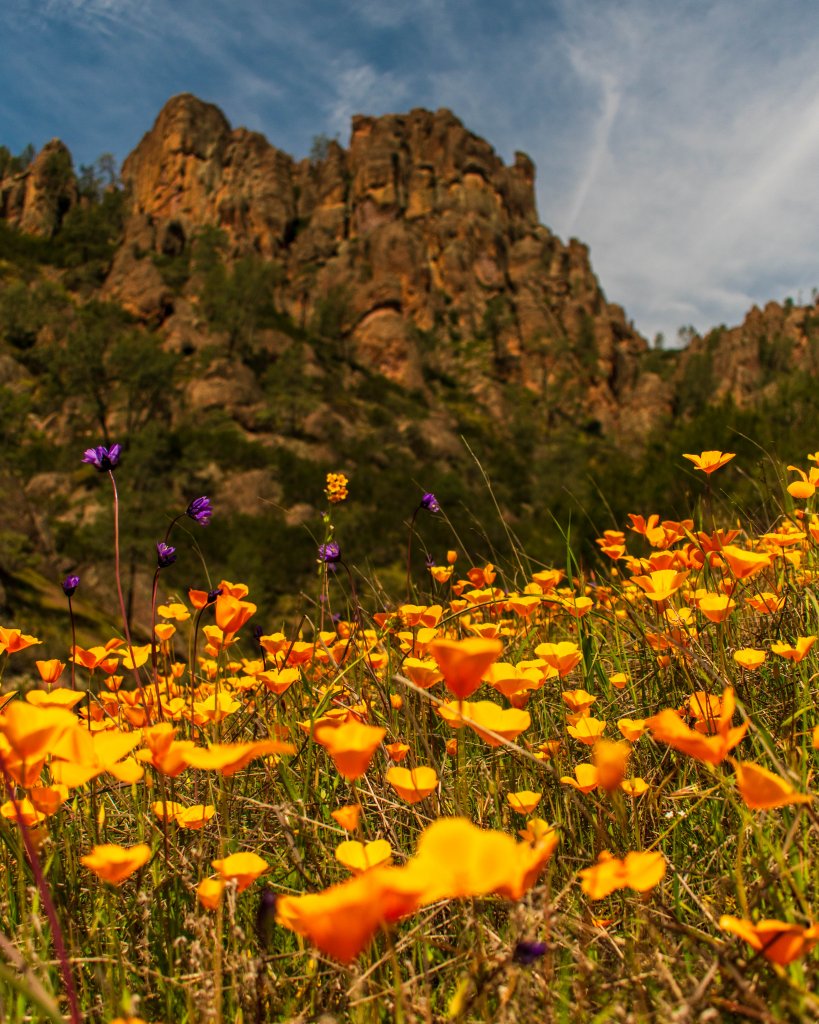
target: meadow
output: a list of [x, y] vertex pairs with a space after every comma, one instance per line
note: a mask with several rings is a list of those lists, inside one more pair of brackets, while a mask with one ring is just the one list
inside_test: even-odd
[[[63, 579], [64, 643], [43, 645], [22, 620], [0, 626], [0, 761], [6, 786], [0, 826], [0, 1020], [57, 1022], [470, 1021], [801, 1021], [819, 1017], [815, 770], [819, 733], [816, 699], [819, 451], [770, 474], [787, 485], [768, 498], [780, 511], [761, 528], [723, 499], [718, 480], [738, 467], [731, 452], [685, 454], [701, 481], [700, 498], [687, 519], [665, 519], [661, 509], [639, 509], [597, 539], [597, 559], [580, 566], [567, 539], [565, 565], [533, 564], [510, 531], [502, 565], [474, 559], [458, 538], [458, 524], [429, 492], [406, 510], [406, 574], [393, 574], [392, 593], [357, 569], [355, 549], [365, 539], [345, 533], [345, 514], [356, 499], [356, 481], [339, 472], [327, 475], [311, 602], [302, 614], [267, 633], [252, 594], [241, 581], [211, 579], [203, 558], [200, 589], [180, 591], [173, 575], [178, 549], [217, 524], [219, 510], [203, 495], [161, 524], [151, 560], [153, 587], [139, 598], [150, 611], [152, 635], [132, 635], [121, 587], [119, 481], [127, 481], [128, 461], [116, 445], [88, 449], [81, 460], [110, 488], [118, 606], [110, 610], [111, 632], [78, 645], [74, 606], [84, 583], [74, 574]], [[451, 530], [451, 547], [429, 550], [424, 538], [433, 520]]]

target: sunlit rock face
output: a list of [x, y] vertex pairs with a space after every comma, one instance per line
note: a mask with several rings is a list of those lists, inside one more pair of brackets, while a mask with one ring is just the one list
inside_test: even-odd
[[[573, 239], [566, 245], [537, 221], [532, 160], [519, 152], [507, 166], [489, 143], [469, 132], [451, 112], [416, 109], [405, 115], [355, 116], [348, 148], [328, 140], [308, 159], [296, 161], [256, 133], [230, 126], [219, 109], [188, 94], [172, 98], [122, 168], [131, 203], [126, 239], [109, 276], [106, 293], [140, 316], [158, 316], [166, 302], [158, 276], [135, 266], [146, 251], [171, 253], [207, 224], [225, 231], [233, 258], [253, 252], [278, 266], [276, 304], [299, 324], [311, 327], [328, 314], [350, 357], [403, 386], [422, 390], [430, 376], [453, 378], [492, 408], [503, 385], [515, 384], [541, 397], [559, 415], [579, 416], [605, 430], [630, 432], [629, 406], [638, 393], [638, 359], [647, 347], [618, 306], [607, 302], [592, 271], [587, 248]], [[639, 388], [639, 425], [669, 404], [662, 387]]]

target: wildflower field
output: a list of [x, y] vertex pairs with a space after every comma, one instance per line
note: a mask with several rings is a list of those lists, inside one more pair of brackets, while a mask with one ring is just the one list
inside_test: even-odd
[[[0, 810], [0, 1020], [13, 1022], [514, 1021], [800, 1021], [819, 1017], [816, 766], [819, 718], [815, 710], [819, 559], [819, 451], [786, 472], [777, 516], [760, 527], [722, 499], [717, 480], [737, 469], [730, 452], [685, 454], [702, 481], [701, 498], [686, 520], [663, 519], [662, 510], [640, 510], [599, 538], [594, 564], [533, 565], [511, 534], [504, 565], [473, 559], [458, 538], [458, 524], [432, 493], [419, 494], [406, 516], [406, 582], [392, 595], [355, 567], [367, 539], [344, 533], [356, 483], [340, 472], [327, 475], [312, 604], [293, 621], [271, 623], [243, 583], [210, 579], [204, 560], [198, 589], [181, 589], [173, 577], [178, 548], [218, 522], [218, 511], [204, 495], [158, 526], [151, 590], [139, 598], [150, 610], [151, 636], [131, 630], [120, 580], [119, 488], [127, 488], [128, 459], [114, 446], [88, 449], [82, 460], [110, 486], [118, 605], [110, 609], [111, 632], [78, 644], [74, 605], [84, 583], [78, 574], [64, 578], [64, 643], [43, 644], [18, 620], [0, 627], [0, 757], [6, 798]], [[433, 518], [453, 529], [450, 549], [429, 552], [423, 536]]]

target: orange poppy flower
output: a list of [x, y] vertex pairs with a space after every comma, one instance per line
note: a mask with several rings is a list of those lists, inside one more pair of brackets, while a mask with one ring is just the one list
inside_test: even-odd
[[38, 689], [28, 691], [25, 696], [25, 700], [30, 704], [42, 708], [63, 708], [69, 711], [84, 699], [85, 693], [62, 687], [47, 691]]
[[730, 727], [735, 707], [733, 688], [724, 689], [722, 697], [722, 710], [715, 724], [717, 732], [713, 735], [706, 735], [691, 729], [682, 722], [676, 711], [667, 709], [647, 720], [647, 725], [655, 739], [666, 743], [673, 748], [704, 762], [716, 765], [723, 761], [730, 750], [740, 742], [748, 728], [748, 722], [734, 728]]
[[491, 687], [508, 698], [539, 688], [545, 681], [545, 677], [535, 669], [531, 668], [527, 669], [504, 662], [497, 662], [488, 668], [483, 678]]
[[631, 745], [624, 741], [613, 741], [602, 739], [596, 742], [592, 750], [592, 759], [597, 772], [599, 786], [609, 793], [618, 787], [625, 777], [626, 764], [631, 752]]
[[432, 660], [424, 660], [413, 657], [406, 657], [402, 664], [401, 670], [418, 688], [428, 689], [440, 681], [443, 677], [436, 661]]
[[142, 735], [139, 731], [123, 732], [118, 729], [107, 729], [101, 732], [91, 733], [81, 729], [74, 733], [68, 733], [54, 745], [51, 772], [55, 781], [73, 788], [81, 785], [105, 772], [109, 772], [121, 781], [132, 782], [142, 777], [143, 771], [132, 759], [122, 761], [139, 743]]
[[514, 708], [504, 709], [489, 701], [467, 702], [453, 702], [437, 707], [438, 714], [454, 728], [460, 728], [464, 725], [470, 726], [486, 743], [493, 747], [500, 746], [503, 740], [512, 741], [531, 725], [531, 717], [528, 712]]
[[624, 779], [620, 784], [620, 788], [629, 796], [634, 798], [639, 796], [646, 792], [650, 787], [640, 776], [628, 779]]
[[35, 664], [42, 681], [48, 684], [52, 684], [60, 678], [65, 667], [65, 663], [57, 659], [49, 660], [37, 660]]
[[279, 924], [307, 938], [314, 946], [343, 963], [349, 963], [364, 949], [379, 929], [411, 913], [418, 908], [424, 881], [413, 877], [403, 868], [385, 866], [367, 871], [319, 893], [296, 896], [281, 895], [276, 902], [276, 919]]
[[514, 811], [526, 815], [531, 814], [542, 798], [542, 794], [531, 791], [521, 791], [507, 794], [507, 801]]
[[239, 631], [248, 620], [257, 610], [257, 606], [251, 602], [244, 601], [224, 590], [218, 597], [215, 604], [215, 616], [217, 626], [226, 634], [233, 634]]
[[198, 900], [206, 909], [213, 910], [217, 909], [226, 884], [224, 879], [220, 878], [206, 878], [201, 881], [197, 887], [196, 891]]
[[352, 832], [358, 827], [361, 814], [361, 806], [357, 804], [343, 806], [331, 812], [333, 818], [345, 831]]
[[770, 646], [772, 652], [788, 660], [799, 662], [803, 660], [807, 655], [816, 642], [816, 636], [803, 637], [799, 636], [794, 646], [782, 643], [774, 643]]
[[756, 923], [724, 914], [719, 921], [720, 928], [739, 936], [770, 962], [784, 966], [808, 952], [819, 940], [819, 926], [805, 927], [772, 919], [763, 919]]
[[128, 848], [115, 844], [105, 844], [94, 846], [90, 853], [80, 858], [81, 863], [104, 881], [118, 887], [151, 858], [151, 848], [145, 843]]
[[600, 854], [596, 864], [579, 872], [582, 890], [593, 900], [601, 899], [618, 889], [630, 888], [643, 893], [656, 886], [664, 877], [666, 870], [666, 861], [661, 852], [629, 852], [623, 860], [613, 857], [607, 850]]
[[593, 745], [599, 740], [606, 728], [606, 722], [592, 717], [580, 717], [575, 724], [567, 725], [567, 730], [568, 734], [580, 742], [589, 746]]
[[558, 672], [561, 678], [565, 676], [582, 661], [582, 653], [576, 643], [569, 641], [563, 641], [558, 643], [542, 643], [535, 648], [535, 655]]
[[611, 685], [617, 689], [624, 689], [628, 683], [629, 678], [626, 672], [617, 672], [608, 677], [608, 680]]
[[542, 598], [538, 595], [510, 595], [506, 605], [507, 609], [523, 618], [527, 618], [535, 612], [540, 606]]
[[736, 607], [736, 602], [727, 595], [708, 593], [697, 602], [697, 609], [707, 618], [711, 621], [717, 623], [725, 621]]
[[717, 470], [726, 464], [735, 457], [735, 453], [725, 453], [718, 451], [703, 451], [699, 455], [693, 454], [683, 454], [683, 457], [689, 460], [694, 464], [695, 468], [709, 475]]
[[150, 643], [139, 646], [133, 646], [122, 654], [122, 658], [121, 667], [131, 671], [146, 664], [151, 653], [152, 646]]
[[75, 715], [64, 708], [41, 708], [19, 701], [13, 701], [6, 705], [0, 718], [0, 735], [4, 736], [12, 750], [23, 763], [32, 764], [44, 760], [52, 750], [57, 742], [65, 733], [78, 727]]
[[166, 604], [159, 605], [157, 609], [158, 615], [163, 618], [172, 619], [179, 622], [183, 622], [190, 619], [190, 613], [186, 606], [180, 602], [176, 601], [171, 601]]
[[211, 771], [219, 771], [224, 777], [229, 777], [248, 765], [253, 759], [270, 754], [290, 754], [295, 752], [295, 747], [290, 743], [273, 739], [252, 742], [240, 743], [210, 744], [207, 748], [191, 747], [182, 752], [182, 758], [188, 766]]
[[416, 855], [405, 865], [408, 872], [424, 881], [422, 902], [426, 904], [445, 898], [449, 899], [494, 893], [509, 899], [518, 900], [534, 884], [557, 845], [558, 837], [554, 830], [548, 830], [533, 843], [517, 843], [512, 837], [501, 832], [482, 830], [464, 818], [441, 818], [429, 825], [420, 837]]
[[209, 591], [190, 589], [188, 591], [188, 597], [194, 610], [201, 610], [208, 605]]
[[343, 777], [349, 781], [354, 781], [365, 773], [376, 750], [386, 734], [385, 728], [366, 725], [356, 721], [349, 721], [337, 726], [325, 725], [317, 726], [313, 732], [316, 742], [326, 749], [336, 768]]
[[552, 590], [560, 583], [564, 576], [563, 570], [553, 570], [544, 570], [533, 574], [532, 579], [544, 594]]
[[215, 816], [216, 812], [214, 805], [191, 805], [191, 806], [179, 808], [174, 817], [174, 819], [179, 827], [190, 830], [200, 830]]
[[597, 697], [582, 689], [577, 689], [569, 691], [563, 691], [561, 695], [563, 700], [573, 713], [583, 715], [597, 699]]
[[577, 619], [581, 618], [590, 612], [594, 605], [593, 600], [586, 596], [579, 596], [573, 595], [562, 600], [561, 605], [566, 612], [572, 617]]
[[169, 822], [173, 820], [178, 812], [184, 809], [182, 804], [174, 801], [159, 801], [151, 803], [151, 809], [155, 816], [161, 821]]
[[788, 492], [794, 497], [798, 499], [807, 499], [813, 496], [819, 483], [819, 470], [815, 467], [810, 468], [809, 475], [800, 468], [795, 466], [789, 465], [787, 470], [795, 472], [799, 475], [801, 479], [793, 482], [787, 486]]
[[71, 659], [75, 664], [79, 664], [92, 672], [99, 667], [107, 674], [115, 673], [119, 665], [118, 654], [112, 652], [108, 647], [97, 646], [87, 649], [77, 646], [73, 646]]
[[398, 763], [402, 762], [406, 757], [410, 750], [410, 746], [402, 742], [395, 742], [384, 746], [388, 755], [393, 762]]
[[176, 777], [189, 766], [184, 756], [196, 745], [192, 740], [175, 740], [176, 727], [169, 723], [162, 723], [145, 729], [141, 735], [146, 747], [137, 752], [136, 757], [140, 761], [152, 764], [154, 768], [171, 777]]
[[455, 697], [461, 699], [468, 698], [481, 684], [484, 673], [502, 654], [503, 646], [501, 641], [493, 639], [469, 638], [461, 641], [440, 639], [432, 641], [429, 646], [429, 652], [437, 663], [443, 675], [445, 684]]
[[270, 870], [270, 866], [259, 856], [252, 852], [239, 852], [222, 859], [218, 859], [211, 862], [212, 866], [224, 881], [236, 880], [237, 886], [237, 891], [241, 893], [246, 889], [261, 875]]
[[293, 667], [276, 669], [259, 672], [257, 677], [264, 685], [268, 690], [278, 695], [283, 694], [294, 683], [299, 679], [300, 675], [299, 670]]
[[647, 720], [643, 719], [634, 720], [626, 718], [623, 718], [618, 721], [618, 729], [626, 740], [632, 743], [636, 742], [643, 734], [647, 728]]
[[335, 851], [335, 859], [354, 874], [358, 874], [371, 869], [391, 863], [392, 849], [388, 841], [382, 839], [364, 843], [353, 840], [348, 840], [339, 844]]
[[737, 778], [737, 787], [746, 805], [752, 809], [767, 809], [801, 803], [811, 803], [814, 798], [811, 794], [799, 794], [787, 780], [752, 762], [741, 762], [732, 760]]
[[474, 567], [467, 571], [467, 576], [475, 587], [485, 587], [490, 586], [495, 580], [497, 574], [493, 564], [489, 563], [482, 568]]
[[682, 586], [689, 575], [688, 571], [678, 572], [672, 569], [653, 570], [649, 575], [632, 577], [631, 582], [637, 585], [645, 594], [648, 599], [655, 602], [661, 602], [669, 599]]
[[765, 661], [767, 656], [764, 651], [749, 648], [737, 650], [733, 656], [733, 660], [743, 668], [748, 671], [753, 671], [760, 667]]
[[721, 551], [721, 555], [729, 567], [733, 576], [738, 580], [749, 578], [771, 565], [771, 557], [767, 554], [747, 551], [734, 545], [725, 545]]
[[454, 571], [454, 565], [440, 566], [432, 565], [429, 570], [432, 577], [437, 583], [445, 583], [450, 580]]
[[564, 776], [559, 779], [562, 784], [569, 785], [583, 793], [588, 794], [598, 787], [598, 775], [597, 768], [593, 765], [589, 763], [580, 763], [575, 766], [575, 777]]
[[747, 597], [746, 602], [750, 606], [759, 614], [773, 614], [779, 611], [784, 607], [785, 601], [785, 597], [781, 597], [777, 594], [772, 592], [764, 592], [757, 595]]
[[33, 636], [23, 634], [20, 629], [14, 628], [0, 627], [0, 654], [5, 653], [10, 655], [23, 650], [33, 645], [40, 645], [42, 641]]
[[46, 814], [40, 810], [26, 797], [15, 801], [9, 800], [0, 806], [0, 815], [9, 820], [16, 820], [19, 824], [31, 829], [45, 820]]
[[438, 784], [438, 777], [434, 768], [422, 766], [411, 770], [395, 766], [390, 768], [386, 773], [385, 778], [401, 799], [411, 804], [418, 803], [434, 792]]
[[166, 643], [176, 632], [176, 627], [171, 623], [157, 623], [154, 628], [154, 633], [157, 639], [162, 643]]

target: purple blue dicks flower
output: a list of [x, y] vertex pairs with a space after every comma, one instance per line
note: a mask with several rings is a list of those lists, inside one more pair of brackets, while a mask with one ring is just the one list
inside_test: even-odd
[[441, 511], [441, 507], [434, 493], [428, 492], [423, 495], [420, 503], [420, 507], [432, 513], [437, 513]]
[[122, 448], [121, 444], [116, 443], [109, 447], [103, 446], [99, 446], [87, 449], [83, 456], [82, 462], [92, 465], [100, 472], [105, 472], [113, 470], [119, 464]]
[[185, 514], [201, 526], [207, 526], [213, 513], [213, 509], [211, 501], [207, 496], [202, 496], [192, 500], [188, 506]]
[[158, 569], [166, 568], [173, 564], [176, 560], [176, 551], [175, 547], [169, 545], [164, 542], [159, 542], [156, 544]]

